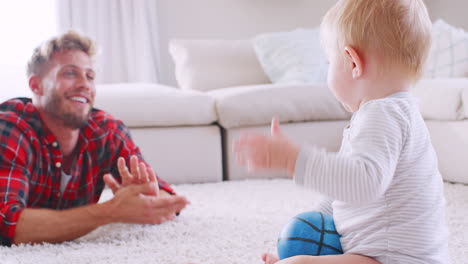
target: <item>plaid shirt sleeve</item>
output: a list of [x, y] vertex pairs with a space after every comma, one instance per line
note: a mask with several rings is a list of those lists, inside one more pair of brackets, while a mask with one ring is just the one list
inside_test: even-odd
[[2, 119], [0, 122], [0, 211], [0, 244], [10, 246], [13, 242], [16, 228], [16, 224], [22, 211], [26, 206], [28, 194], [28, 180], [29, 176], [27, 164], [31, 164], [33, 152], [29, 138], [17, 124]]
[[[115, 129], [113, 135], [112, 133], [113, 139], [117, 141], [116, 145], [118, 146], [117, 148], [116, 155], [114, 159], [116, 164], [113, 166], [111, 171], [112, 175], [118, 175], [118, 179], [120, 180], [120, 175], [117, 168], [117, 162], [118, 157], [124, 157], [128, 166], [130, 159], [132, 155], [137, 155], [140, 161], [144, 161], [148, 168], [150, 166], [144, 159], [139, 149], [133, 141], [131, 137], [130, 133], [127, 127], [119, 120], [117, 124], [117, 129]], [[164, 190], [171, 194], [175, 194], [175, 193], [169, 184], [168, 184], [157, 175], [160, 190]]]

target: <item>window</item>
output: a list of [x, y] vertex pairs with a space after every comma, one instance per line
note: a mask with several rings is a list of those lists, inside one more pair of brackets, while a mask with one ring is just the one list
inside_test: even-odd
[[30, 97], [31, 93], [29, 89], [26, 74], [26, 64], [32, 54], [33, 49], [42, 42], [53, 36], [57, 33], [57, 20], [55, 0], [17, 0], [13, 1], [2, 1], [0, 8], [0, 32], [1, 36], [0, 47], [0, 100], [3, 101], [13, 97], [24, 96]]

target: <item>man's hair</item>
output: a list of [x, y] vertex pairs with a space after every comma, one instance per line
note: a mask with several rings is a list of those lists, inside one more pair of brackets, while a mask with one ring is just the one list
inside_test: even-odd
[[344, 47], [348, 45], [359, 51], [373, 50], [383, 59], [382, 72], [395, 66], [400, 67], [407, 73], [407, 77], [415, 81], [421, 77], [431, 44], [431, 22], [423, 0], [339, 0], [337, 4], [326, 14], [322, 22], [321, 35], [326, 36], [332, 33], [331, 38], [322, 37], [323, 41], [336, 41], [336, 43], [323, 43], [338, 49], [339, 54], [344, 54]]
[[96, 53], [95, 45], [93, 41], [89, 38], [75, 31], [71, 30], [56, 37], [54, 37], [43, 43], [39, 46], [35, 48], [32, 56], [27, 65], [27, 76], [40, 75], [43, 73], [44, 66], [49, 62], [51, 58], [54, 53], [69, 50], [80, 50], [86, 53], [89, 57], [93, 58]]

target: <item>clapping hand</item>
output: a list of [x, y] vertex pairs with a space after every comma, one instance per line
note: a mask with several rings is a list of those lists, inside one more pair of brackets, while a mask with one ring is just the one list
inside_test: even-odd
[[177, 195], [171, 195], [164, 191], [160, 192], [156, 175], [152, 169], [146, 166], [145, 162], [139, 162], [138, 157], [134, 155], [130, 159], [130, 171], [126, 165], [124, 158], [120, 157], [117, 163], [119, 173], [121, 177], [121, 183], [118, 183], [116, 179], [110, 174], [104, 174], [104, 181], [114, 193], [114, 198], [108, 202], [111, 206], [112, 210], [108, 214], [117, 222], [159, 224], [175, 218], [176, 215], [190, 203], [185, 197]]
[[246, 166], [249, 171], [263, 169], [286, 169], [292, 177], [295, 169], [295, 163], [300, 149], [292, 143], [283, 133], [280, 129], [278, 118], [273, 118], [271, 124], [271, 134], [270, 136], [252, 133], [244, 134], [238, 140], [234, 142], [234, 151], [236, 155], [237, 161], [240, 165]]
[[155, 189], [149, 193], [144, 194], [159, 196], [159, 189], [158, 185], [157, 178], [154, 171], [150, 168], [146, 166], [145, 162], [139, 162], [137, 155], [133, 155], [130, 159], [130, 171], [125, 163], [125, 159], [122, 157], [118, 158], [117, 166], [121, 177], [121, 184], [119, 184], [115, 178], [109, 173], [104, 175], [104, 181], [111, 189], [114, 194], [121, 188], [133, 184], [155, 183]]

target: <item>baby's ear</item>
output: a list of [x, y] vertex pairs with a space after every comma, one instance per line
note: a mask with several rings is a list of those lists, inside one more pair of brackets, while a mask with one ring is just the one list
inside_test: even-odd
[[355, 49], [350, 46], [346, 46], [344, 49], [347, 57], [349, 59], [352, 64], [352, 75], [353, 79], [357, 79], [361, 77], [363, 73], [363, 65], [362, 60], [358, 53]]

